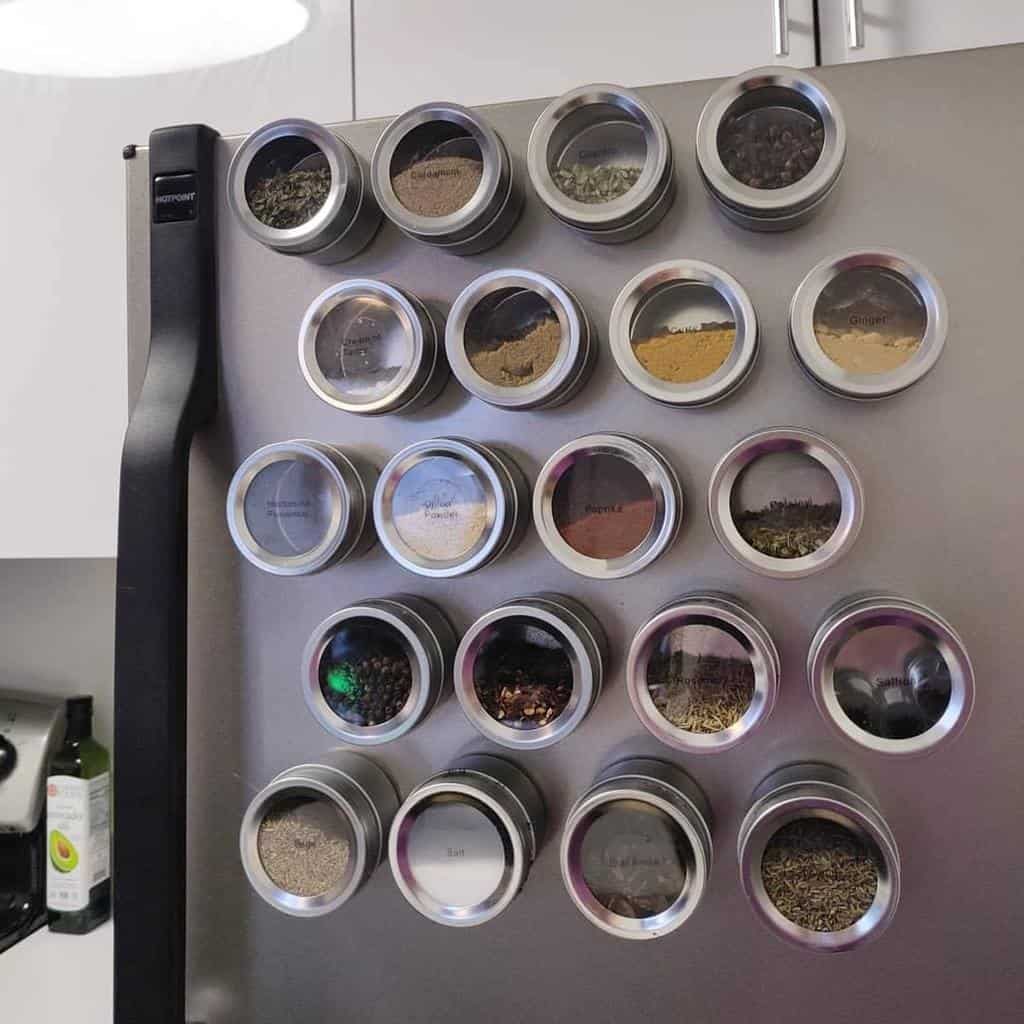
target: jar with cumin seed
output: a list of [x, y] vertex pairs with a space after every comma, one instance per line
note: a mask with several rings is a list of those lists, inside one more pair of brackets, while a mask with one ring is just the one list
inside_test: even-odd
[[819, 952], [840, 952], [858, 947], [880, 935], [893, 919], [899, 900], [901, 880], [900, 858], [893, 833], [865, 789], [846, 772], [827, 764], [790, 764], [770, 774], [755, 790], [749, 809], [740, 826], [737, 852], [743, 889], [756, 915], [775, 935], [803, 949]]
[[370, 244], [383, 218], [371, 190], [364, 162], [336, 132], [306, 119], [285, 119], [266, 124], [248, 136], [236, 149], [227, 173], [227, 200], [242, 228], [258, 242], [282, 254], [302, 256], [316, 263], [333, 263], [349, 259]]
[[385, 216], [410, 238], [458, 255], [470, 255], [494, 246], [511, 231], [519, 217], [523, 201], [506, 146], [495, 130], [478, 112], [451, 102], [431, 102], [416, 107], [395, 118], [386, 128], [375, 146], [370, 171], [374, 193]]
[[588, 317], [574, 295], [550, 277], [523, 268], [491, 271], [475, 279], [460, 293], [449, 311], [446, 330], [447, 357], [454, 374], [463, 386], [479, 399], [502, 408], [523, 410], [552, 407], [566, 402], [581, 389], [593, 365], [597, 346]]
[[383, 859], [388, 831], [399, 804], [395, 788], [383, 770], [363, 756], [339, 751], [324, 756], [318, 763], [303, 764], [283, 771], [253, 798], [242, 820], [239, 843], [242, 864], [252, 888], [273, 908], [295, 917], [314, 917], [330, 913], [349, 901], [363, 886]]

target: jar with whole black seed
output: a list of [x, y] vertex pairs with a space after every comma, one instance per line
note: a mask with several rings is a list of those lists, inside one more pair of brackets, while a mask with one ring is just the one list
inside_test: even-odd
[[454, 679], [457, 698], [469, 721], [486, 737], [504, 746], [521, 749], [538, 749], [552, 745], [571, 733], [583, 720], [600, 694], [608, 645], [602, 627], [584, 606], [566, 595], [545, 593], [510, 601], [480, 617], [463, 636], [455, 656]]
[[352, 745], [367, 746], [388, 742], [406, 734], [426, 716], [438, 700], [448, 673], [455, 644], [454, 632], [442, 613], [426, 600], [405, 595], [392, 598], [371, 600], [347, 607], [324, 620], [314, 632], [303, 655], [303, 690], [307, 705], [322, 727]]

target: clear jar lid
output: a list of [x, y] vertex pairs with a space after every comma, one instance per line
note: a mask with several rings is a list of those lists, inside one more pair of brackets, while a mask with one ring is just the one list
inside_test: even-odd
[[970, 715], [974, 696], [974, 673], [964, 644], [950, 625], [936, 613], [919, 604], [891, 595], [868, 595], [844, 600], [828, 614], [814, 637], [808, 656], [808, 676], [815, 702], [825, 718], [842, 736], [874, 751], [894, 755], [915, 755], [927, 752], [961, 731]]
[[490, 272], [472, 281], [457, 298], [450, 311], [446, 329], [447, 356], [453, 372], [466, 389], [479, 398], [499, 407], [518, 409], [548, 407], [566, 400], [579, 388], [591, 364], [593, 355], [589, 322], [575, 298], [555, 280], [528, 270], [509, 269]]
[[317, 396], [338, 409], [359, 414], [373, 414], [412, 409], [433, 398], [444, 379], [444, 365], [439, 353], [439, 330], [428, 310], [418, 299], [396, 287], [375, 280], [353, 279], [332, 286], [319, 295], [308, 308], [299, 331], [299, 361], [304, 377]]
[[785, 427], [760, 431], [738, 442], [716, 465], [709, 487], [709, 514], [718, 540], [735, 560], [763, 575], [784, 578], [798, 578], [821, 571], [848, 551], [857, 537], [862, 522], [864, 498], [859, 476], [850, 461], [832, 442], [808, 430]]
[[794, 294], [790, 310], [790, 339], [799, 363], [812, 379], [831, 393], [862, 400], [886, 397], [904, 390], [922, 378], [936, 364], [945, 343], [948, 321], [945, 298], [936, 280], [918, 261], [890, 250], [854, 251], [822, 261], [807, 276]]
[[372, 544], [372, 531], [367, 531], [369, 494], [377, 477], [366, 464], [354, 461], [335, 447], [306, 439], [270, 444], [251, 454], [239, 467], [231, 481], [227, 498], [228, 527], [235, 545], [248, 562], [277, 575], [299, 575], [316, 572]]
[[619, 578], [639, 571], [659, 556], [675, 538], [682, 513], [682, 499], [677, 476], [663, 457], [647, 444], [622, 434], [595, 434], [576, 439], [553, 453], [540, 472], [534, 490], [534, 519], [541, 538], [551, 554], [576, 573], [597, 578]]
[[646, 268], [623, 288], [612, 309], [609, 332], [612, 353], [624, 378], [651, 398], [669, 405], [692, 407], [706, 405], [725, 397], [740, 385], [752, 369], [758, 350], [758, 328], [755, 311], [744, 289], [733, 277], [713, 265], [693, 260], [671, 260]]

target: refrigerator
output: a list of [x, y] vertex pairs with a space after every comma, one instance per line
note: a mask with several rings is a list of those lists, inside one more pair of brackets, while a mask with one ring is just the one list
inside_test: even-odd
[[[498, 199], [481, 232], [431, 234], [420, 216], [375, 219], [372, 194], [394, 199], [400, 186], [374, 176], [402, 159], [386, 119], [314, 127], [346, 144], [330, 174], [362, 183], [366, 207], [339, 251], [326, 235], [298, 250], [287, 228], [276, 250], [238, 213], [237, 155], [248, 143], [201, 125], [162, 129], [126, 153], [131, 417], [121, 474], [116, 664], [115, 1021], [133, 1023], [540, 1021], [1011, 1021], [1020, 1015], [1024, 910], [1019, 881], [1024, 816], [1017, 775], [1024, 708], [1018, 611], [1024, 601], [1019, 396], [1024, 366], [1014, 294], [1021, 285], [1024, 48], [1014, 46], [815, 69], [829, 106], [809, 143], [816, 171], [835, 156], [830, 178], [799, 208], [733, 201], [707, 146], [746, 183], [740, 197], [773, 192], [727, 156], [728, 139], [764, 141], [740, 94], [760, 87], [798, 94], [798, 113], [817, 101], [804, 81], [748, 76], [738, 92], [719, 81], [578, 90], [561, 104], [532, 99], [460, 112], [429, 97], [410, 123], [485, 124], [474, 144], [496, 159]], [[535, 291], [548, 303], [523, 329], [554, 322], [577, 346], [556, 392], [517, 404], [467, 356], [443, 361], [454, 331], [472, 356], [472, 318]], [[299, 440], [298, 472], [349, 486], [347, 535], [308, 571], [296, 569], [304, 520], [280, 480], [254, 501], [277, 540], [264, 543], [245, 491], [274, 460], [238, 469], [264, 447]], [[340, 790], [349, 793], [342, 883], [276, 874], [262, 816]], [[552, 160], [582, 190], [602, 144], [633, 149], [649, 204], [610, 226], [534, 183]], [[428, 639], [394, 671], [398, 696], [385, 711], [345, 704], [346, 652], [370, 619]], [[379, 337], [383, 305], [435, 355], [403, 407], [351, 410]], [[642, 343], [678, 344], [713, 328], [733, 333], [704, 393], [687, 370], [641, 361]], [[738, 651], [743, 706], [716, 725], [685, 718], [708, 711], [693, 682]], [[469, 499], [411, 477], [432, 458], [496, 489]], [[875, 330], [884, 373], [809, 350]], [[362, 292], [333, 355], [309, 340], [354, 281]], [[588, 104], [625, 132], [620, 139], [558, 132]], [[824, 542], [807, 525], [756, 518], [790, 508], [826, 517]], [[467, 573], [460, 531], [500, 533]], [[501, 637], [534, 652], [526, 668], [501, 662]], [[422, 544], [403, 514], [443, 524]], [[486, 274], [493, 303], [476, 308], [468, 288]], [[845, 873], [869, 865], [864, 905]], [[463, 498], [486, 511], [484, 528], [466, 519]], [[910, 309], [884, 291], [911, 282]], [[446, 159], [466, 159], [455, 131]], [[651, 492], [633, 508], [635, 477]]]

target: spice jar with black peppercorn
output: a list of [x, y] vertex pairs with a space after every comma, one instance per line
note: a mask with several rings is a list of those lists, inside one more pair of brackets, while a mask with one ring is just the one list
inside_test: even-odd
[[578, 727], [600, 694], [608, 645], [602, 627], [584, 606], [564, 595], [544, 593], [511, 601], [481, 616], [463, 636], [455, 656], [454, 678], [457, 697], [469, 721], [489, 739], [511, 748], [538, 749], [556, 743]]
[[422, 599], [403, 594], [395, 598], [371, 600], [348, 607], [324, 620], [313, 633], [304, 653], [303, 687], [307, 706], [323, 727], [350, 744], [364, 746], [380, 744], [403, 736], [428, 714], [440, 696], [455, 647], [455, 636], [449, 623], [435, 606]]

